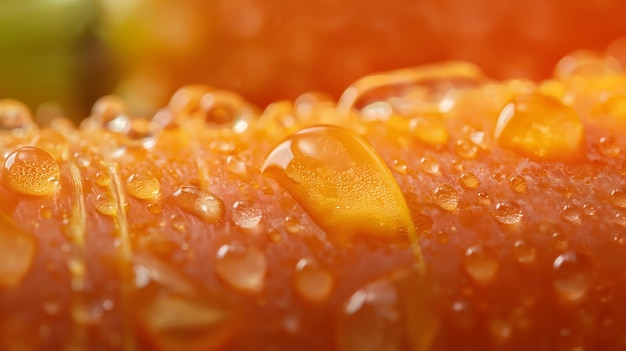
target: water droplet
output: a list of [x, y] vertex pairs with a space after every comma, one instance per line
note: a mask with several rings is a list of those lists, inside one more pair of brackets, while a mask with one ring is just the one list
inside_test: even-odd
[[141, 330], [145, 333], [144, 337], [149, 338], [149, 344], [159, 350], [167, 351], [180, 350], [209, 350], [226, 349], [226, 343], [230, 340], [237, 330], [238, 319], [231, 309], [220, 300], [212, 300], [204, 296], [197, 297], [193, 296], [159, 296], [137, 297], [135, 301], [135, 308], [139, 309], [136, 317], [141, 326]]
[[224, 245], [219, 248], [215, 265], [215, 270], [218, 276], [228, 285], [240, 291], [250, 293], [259, 293], [264, 287], [267, 264], [264, 254], [260, 250], [253, 247], [246, 247], [239, 245]]
[[158, 215], [162, 213], [162, 209], [160, 205], [157, 203], [148, 203], [147, 206], [149, 212], [153, 214]]
[[602, 55], [588, 51], [577, 51], [562, 58], [557, 64], [554, 73], [555, 77], [560, 78], [565, 78], [573, 76], [591, 77], [621, 73], [621, 68], [619, 63], [614, 57]]
[[626, 193], [624, 190], [615, 188], [611, 191], [610, 196], [610, 202], [613, 206], [621, 208], [626, 208]]
[[595, 206], [588, 204], [584, 204], [583, 207], [583, 213], [588, 216], [594, 216], [597, 212]]
[[354, 351], [402, 350], [402, 332], [403, 328], [400, 311], [398, 309], [398, 294], [393, 284], [387, 280], [380, 280], [367, 285], [353, 294], [346, 302], [343, 307], [342, 313], [338, 316], [336, 334], [337, 349], [343, 351]]
[[514, 243], [514, 252], [518, 262], [525, 264], [529, 264], [535, 261], [536, 255], [536, 249], [523, 240], [519, 240]]
[[600, 137], [598, 144], [598, 150], [603, 156], [610, 157], [616, 157], [620, 155], [621, 150], [619, 146], [612, 137]]
[[109, 196], [100, 194], [96, 197], [95, 206], [96, 211], [101, 214], [107, 216], [113, 216], [117, 213], [117, 208], [115, 203], [113, 199]]
[[246, 175], [247, 171], [247, 167], [245, 162], [233, 156], [228, 156], [226, 160], [226, 170], [231, 173], [233, 174], [242, 175]]
[[160, 196], [160, 184], [157, 178], [153, 175], [149, 173], [134, 173], [128, 177], [126, 185], [126, 189], [129, 194], [134, 197], [145, 200], [154, 199]]
[[99, 172], [96, 175], [96, 184], [99, 186], [103, 187], [107, 187], [111, 184], [111, 180], [110, 176], [107, 173]]
[[60, 171], [59, 166], [55, 161], [52, 156], [40, 149], [35, 147], [22, 147], [9, 154], [4, 162], [4, 166], [2, 170], [2, 179], [5, 185], [12, 190], [18, 193], [37, 196], [50, 195], [56, 191], [60, 177]]
[[479, 192], [478, 194], [477, 192], [478, 203], [482, 205], [489, 205], [492, 203], [490, 198], [488, 194], [483, 192]]
[[553, 263], [554, 271], [554, 286], [559, 296], [566, 301], [579, 301], [586, 295], [587, 291], [591, 285], [591, 281], [593, 270], [592, 263], [588, 257], [583, 254], [573, 251], [569, 251], [558, 256]]
[[505, 224], [515, 224], [520, 222], [523, 217], [523, 213], [521, 208], [517, 203], [512, 202], [510, 203], [500, 203], [496, 204], [496, 207], [494, 215], [499, 222]]
[[201, 219], [209, 223], [218, 223], [224, 220], [225, 214], [225, 206], [223, 201], [207, 190], [193, 186], [182, 186], [175, 191], [173, 195], [175, 203], [180, 207]]
[[0, 214], [0, 286], [14, 286], [20, 282], [30, 269], [35, 258], [36, 246], [36, 240], [31, 236], [23, 232], [9, 219]]
[[292, 281], [294, 288], [299, 295], [304, 299], [311, 302], [321, 302], [325, 300], [329, 297], [333, 290], [335, 281], [333, 276], [330, 272], [323, 268], [313, 261], [306, 259], [301, 259], [296, 266]]
[[92, 118], [96, 125], [117, 133], [123, 134], [127, 133], [130, 128], [131, 124], [127, 109], [126, 103], [121, 98], [111, 95], [110, 95], [99, 98], [94, 104], [92, 108]]
[[168, 105], [168, 109], [172, 111], [175, 114], [181, 114], [186, 116], [190, 116], [200, 111], [200, 102], [203, 96], [211, 91], [210, 87], [202, 85], [189, 85], [179, 88], [173, 95]]
[[489, 283], [495, 277], [499, 267], [498, 258], [492, 251], [482, 246], [473, 246], [468, 249], [465, 254], [464, 262], [463, 262], [465, 270], [473, 280], [481, 284]]
[[353, 236], [365, 233], [403, 242], [409, 237], [416, 235], [410, 214], [402, 193], [393, 175], [377, 153], [363, 140], [345, 129], [334, 126], [318, 126], [304, 129], [290, 136], [272, 151], [266, 160], [263, 169], [265, 175], [278, 181], [299, 203], [319, 226], [326, 231], [330, 239], [336, 242], [345, 243]]
[[232, 219], [235, 224], [239, 227], [243, 229], [249, 229], [253, 228], [259, 224], [263, 216], [261, 209], [250, 204], [244, 201], [236, 201], [233, 206]]
[[480, 184], [479, 180], [473, 173], [469, 172], [463, 172], [460, 176], [460, 183], [463, 188], [468, 189], [473, 189], [477, 188]]
[[456, 155], [462, 158], [467, 159], [473, 159], [477, 157], [478, 151], [478, 147], [474, 144], [467, 140], [463, 139], [460, 139], [455, 142], [454, 150]]
[[416, 139], [424, 143], [435, 146], [445, 144], [449, 141], [450, 137], [445, 124], [441, 120], [434, 118], [417, 117], [410, 120], [409, 129]]
[[567, 236], [562, 233], [558, 231], [556, 231], [552, 233], [552, 237], [554, 241], [554, 248], [558, 250], [565, 250], [569, 246], [569, 242]]
[[494, 134], [500, 145], [524, 156], [540, 160], [549, 159], [561, 159], [575, 156], [579, 152], [583, 138], [583, 126], [576, 112], [570, 107], [565, 105], [560, 101], [554, 98], [538, 94], [518, 96], [503, 108], [498, 118]]
[[152, 121], [145, 119], [135, 119], [131, 121], [129, 129], [126, 133], [128, 140], [133, 144], [139, 145], [145, 149], [152, 149], [156, 145], [158, 138], [159, 131], [157, 127], [157, 124]]
[[514, 192], [521, 193], [525, 192], [527, 189], [527, 184], [524, 178], [520, 176], [514, 176], [510, 178], [510, 187]]
[[574, 205], [567, 205], [563, 207], [562, 215], [563, 219], [575, 224], [581, 224], [582, 222], [582, 212], [579, 207], [578, 207]]
[[408, 167], [407, 162], [401, 159], [394, 159], [392, 162], [392, 168], [398, 173], [403, 175], [407, 173]]
[[295, 218], [290, 216], [289, 216], [285, 218], [285, 229], [286, 229], [288, 233], [293, 234], [298, 233], [301, 228], [300, 222]]
[[433, 202], [437, 205], [443, 209], [449, 211], [455, 211], [458, 205], [459, 199], [457, 192], [450, 186], [445, 184], [443, 185], [439, 185], [435, 190], [433, 194]]
[[431, 174], [438, 174], [439, 172], [440, 167], [438, 162], [434, 157], [430, 156], [425, 156], [420, 159], [420, 168], [424, 173]]
[[203, 95], [200, 101], [200, 108], [204, 113], [204, 120], [209, 123], [214, 123], [219, 125], [233, 122], [242, 121], [242, 115], [251, 113], [250, 108], [246, 103], [242, 97], [235, 93], [223, 90], [214, 90]]
[[36, 125], [33, 121], [30, 111], [27, 106], [17, 100], [7, 99], [2, 99], [0, 102], [0, 132], [5, 131], [9, 131], [18, 136], [24, 136], [33, 130], [37, 129]]

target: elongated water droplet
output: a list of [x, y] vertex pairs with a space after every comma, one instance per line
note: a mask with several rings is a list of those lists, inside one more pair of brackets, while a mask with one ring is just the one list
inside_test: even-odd
[[243, 229], [250, 229], [255, 227], [261, 222], [263, 215], [261, 209], [245, 201], [238, 201], [233, 204], [232, 221], [239, 227]]
[[126, 189], [130, 195], [139, 199], [154, 199], [160, 196], [160, 184], [157, 178], [153, 175], [149, 173], [145, 173], [134, 173], [128, 177], [126, 185]]
[[411, 236], [415, 239], [416, 234], [410, 214], [402, 193], [392, 174], [380, 157], [366, 142], [345, 129], [334, 126], [319, 126], [304, 129], [290, 136], [273, 150], [264, 163], [263, 170], [266, 175], [278, 181], [298, 202], [321, 228], [325, 230], [331, 240], [342, 243], [348, 243], [354, 235], [369, 233], [377, 237], [408, 243], [407, 236]]
[[218, 223], [224, 220], [225, 214], [225, 207], [223, 201], [208, 191], [194, 186], [184, 186], [177, 189], [173, 194], [174, 200], [177, 205], [201, 219], [209, 223]]
[[40, 149], [35, 147], [21, 147], [7, 156], [2, 169], [2, 180], [5, 186], [15, 192], [22, 194], [40, 196], [53, 194], [56, 191], [60, 177], [60, 171], [59, 166], [55, 161], [52, 156]]
[[496, 204], [496, 207], [494, 215], [499, 222], [505, 224], [515, 224], [520, 222], [523, 217], [523, 213], [521, 208], [517, 203], [512, 202], [510, 203], [500, 203]]
[[465, 172], [460, 175], [460, 185], [467, 189], [474, 189], [478, 187], [480, 183], [479, 179], [472, 173], [470, 172]]
[[243, 292], [252, 293], [258, 293], [264, 288], [267, 265], [265, 256], [260, 250], [253, 247], [246, 247], [239, 245], [223, 245], [218, 251], [215, 266], [215, 270], [218, 276], [226, 283], [230, 286]]

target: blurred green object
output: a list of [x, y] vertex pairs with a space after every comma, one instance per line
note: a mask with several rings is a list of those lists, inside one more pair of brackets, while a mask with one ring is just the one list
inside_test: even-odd
[[24, 101], [34, 112], [42, 103], [49, 102], [59, 103], [67, 115], [79, 118], [86, 114], [91, 103], [102, 92], [110, 79], [103, 79], [104, 66], [108, 65], [107, 56], [94, 33], [98, 15], [97, 1], [91, 0], [0, 0], [0, 98], [14, 98]]

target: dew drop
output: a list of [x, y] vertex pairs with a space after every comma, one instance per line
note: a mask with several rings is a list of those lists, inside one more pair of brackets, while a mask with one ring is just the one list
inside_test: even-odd
[[469, 172], [463, 172], [460, 176], [460, 183], [463, 188], [468, 189], [473, 189], [477, 188], [480, 184], [479, 180], [473, 173]]
[[408, 165], [407, 165], [406, 161], [405, 161], [401, 159], [394, 159], [392, 162], [392, 166], [393, 170], [400, 174], [406, 174], [408, 169]]
[[553, 264], [554, 272], [554, 286], [557, 293], [564, 301], [579, 301], [585, 296], [590, 286], [593, 272], [592, 263], [588, 257], [583, 254], [573, 251], [569, 251], [560, 255], [555, 259]]
[[117, 213], [116, 205], [113, 199], [109, 196], [100, 194], [96, 197], [95, 206], [96, 211], [101, 214], [107, 216], [113, 216]]
[[527, 184], [524, 178], [520, 176], [514, 176], [510, 178], [510, 187], [514, 192], [521, 193], [525, 192], [527, 189]]
[[616, 157], [620, 155], [621, 150], [619, 146], [613, 138], [607, 137], [600, 137], [598, 144], [598, 150], [603, 156], [610, 157]]
[[250, 204], [244, 201], [238, 201], [233, 204], [232, 221], [239, 227], [243, 229], [250, 229], [255, 227], [261, 222], [263, 215], [261, 209]]
[[510, 203], [500, 203], [496, 204], [496, 207], [494, 215], [499, 222], [505, 224], [515, 224], [520, 222], [523, 217], [523, 213], [521, 208], [517, 203], [512, 202]]
[[455, 211], [458, 205], [459, 199], [457, 192], [449, 185], [444, 184], [438, 186], [435, 190], [433, 194], [433, 202], [438, 206], [443, 209], [447, 211]]
[[300, 297], [310, 302], [321, 302], [327, 299], [332, 292], [335, 282], [334, 276], [328, 271], [313, 261], [306, 259], [301, 259], [296, 265], [292, 280], [293, 287]]
[[153, 148], [156, 144], [158, 139], [159, 133], [156, 123], [152, 121], [145, 119], [135, 119], [131, 121], [129, 129], [126, 134], [127, 138], [132, 144], [136, 144], [148, 150]]
[[215, 224], [224, 220], [225, 214], [225, 206], [223, 201], [207, 190], [193, 186], [181, 186], [173, 194], [174, 201], [178, 206], [206, 222]]
[[499, 267], [498, 259], [492, 251], [482, 246], [473, 246], [466, 251], [463, 263], [465, 271], [469, 274], [470, 277], [478, 283], [483, 284], [488, 283], [494, 279]]
[[626, 208], [626, 192], [622, 189], [621, 189], [616, 188], [611, 191], [610, 196], [610, 203], [614, 206], [620, 208]]
[[289, 216], [285, 218], [285, 228], [288, 233], [293, 234], [294, 234], [300, 231], [301, 227], [301, 226], [299, 222], [296, 218]]
[[231, 173], [233, 174], [240, 175], [246, 175], [247, 171], [247, 167], [245, 162], [233, 156], [228, 156], [226, 159], [226, 170]]
[[131, 126], [131, 122], [128, 113], [126, 103], [119, 97], [111, 95], [103, 96], [95, 102], [92, 108], [92, 119], [99, 126], [117, 133], [124, 134], [128, 132]]
[[539, 94], [518, 96], [503, 108], [499, 116], [494, 133], [495, 137], [501, 146], [514, 151], [524, 156], [540, 160], [559, 159], [567, 158], [576, 155], [581, 148], [583, 137], [583, 126], [575, 111], [555, 98]]
[[463, 139], [460, 139], [455, 142], [454, 151], [456, 155], [462, 158], [467, 159], [473, 159], [477, 157], [478, 151], [478, 147], [474, 144], [467, 140]]
[[237, 94], [232, 92], [221, 90], [214, 90], [203, 95], [200, 101], [200, 108], [204, 113], [204, 118], [207, 123], [214, 123], [219, 125], [233, 122], [235, 125], [237, 121], [242, 121], [241, 116], [251, 112], [243, 98]]
[[260, 292], [264, 286], [267, 267], [265, 256], [260, 250], [253, 247], [245, 247], [241, 245], [222, 245], [217, 252], [217, 260], [215, 264], [215, 270], [218, 276], [227, 284], [233, 288], [243, 292], [256, 294]]
[[566, 205], [563, 209], [561, 216], [566, 220], [572, 223], [580, 225], [582, 222], [582, 212], [580, 208], [574, 205]]
[[15, 286], [24, 278], [30, 269], [35, 258], [36, 248], [36, 242], [34, 238], [18, 229], [12, 221], [0, 213], [0, 286]]
[[434, 157], [430, 156], [425, 156], [421, 158], [420, 159], [420, 164], [419, 165], [421, 170], [425, 173], [435, 175], [433, 174], [438, 174], [439, 172], [440, 167], [438, 162]]
[[514, 253], [516, 257], [518, 262], [524, 264], [529, 264], [535, 261], [536, 255], [536, 249], [523, 240], [517, 240], [514, 244]]
[[33, 121], [30, 111], [27, 106], [19, 101], [11, 99], [2, 99], [0, 102], [0, 132], [4, 131], [8, 131], [18, 136], [23, 136], [36, 129], [37, 129], [36, 125]]
[[407, 206], [402, 193], [393, 175], [379, 155], [363, 140], [348, 130], [334, 126], [317, 126], [304, 129], [290, 136], [273, 150], [264, 162], [263, 171], [265, 175], [278, 181], [297, 201], [320, 227], [325, 230], [330, 239], [339, 243], [346, 243], [355, 235], [367, 234], [406, 243], [406, 236], [415, 237], [415, 229]]
[[490, 198], [488, 194], [483, 192], [479, 192], [477, 195], [478, 201], [479, 204], [484, 205], [489, 205], [492, 203]]
[[226, 305], [217, 300], [213, 300], [204, 296], [200, 297], [188, 296], [159, 296], [140, 297], [136, 298], [135, 305], [139, 310], [136, 317], [151, 345], [161, 351], [188, 350], [195, 351], [225, 349], [226, 343], [230, 340], [236, 329], [237, 319], [232, 310]]
[[129, 194], [135, 198], [147, 200], [154, 199], [160, 196], [160, 184], [157, 178], [153, 175], [149, 173], [134, 173], [128, 177], [126, 185], [126, 189]]
[[398, 294], [393, 284], [387, 280], [381, 280], [369, 284], [354, 293], [345, 303], [336, 323], [336, 339], [338, 351], [375, 351], [382, 350], [393, 351], [402, 349], [402, 332], [403, 328], [400, 311], [398, 309]]
[[10, 189], [21, 194], [40, 196], [53, 194], [56, 191], [60, 177], [60, 171], [59, 166], [55, 161], [52, 156], [40, 149], [35, 147], [22, 147], [9, 154], [5, 160], [2, 170], [2, 179], [4, 184]]

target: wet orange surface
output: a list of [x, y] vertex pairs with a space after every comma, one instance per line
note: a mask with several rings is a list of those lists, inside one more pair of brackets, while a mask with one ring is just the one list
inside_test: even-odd
[[197, 86], [183, 88], [150, 120], [131, 119], [119, 98], [105, 97], [96, 104], [91, 117], [75, 128], [63, 118], [37, 129], [26, 111], [11, 100], [0, 103], [0, 151], [3, 166], [0, 171], [0, 349], [187, 350], [626, 350], [626, 210], [625, 157], [626, 77], [619, 66], [601, 56], [576, 54], [563, 60], [553, 78], [536, 83], [524, 80], [492, 81], [471, 64], [451, 63], [365, 77], [346, 89], [338, 103], [321, 94], [305, 94], [292, 101], [275, 102], [262, 111], [234, 93]]

